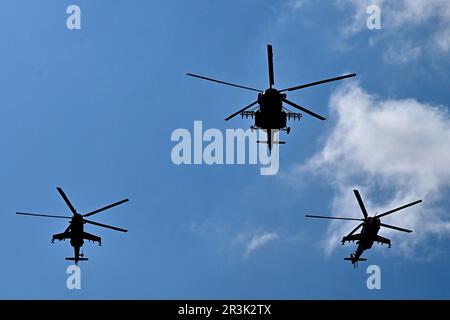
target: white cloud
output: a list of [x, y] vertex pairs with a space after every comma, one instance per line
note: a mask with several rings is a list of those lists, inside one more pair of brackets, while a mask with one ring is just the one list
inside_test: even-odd
[[288, 5], [294, 9], [299, 9], [304, 6], [310, 4], [311, 0], [289, 0], [289, 1]]
[[[409, 41], [422, 42], [424, 46], [439, 50], [443, 53], [448, 53], [450, 50], [450, 1], [446, 0], [400, 0], [396, 1], [376, 0], [336, 0], [336, 4], [345, 11], [350, 8], [352, 16], [352, 20], [351, 24], [344, 28], [344, 35], [349, 36], [366, 29], [366, 20], [368, 16], [366, 12], [367, 7], [373, 4], [377, 5], [381, 8], [382, 32], [386, 34], [398, 37], [400, 41]], [[423, 35], [414, 34], [414, 36], [405, 36], [405, 34], [414, 31], [430, 22], [433, 22], [433, 30], [431, 35], [424, 30]], [[419, 40], [420, 36], [424, 39]]]
[[[367, 12], [367, 8], [371, 5], [376, 5], [381, 8], [385, 2], [385, 0], [360, 0], [362, 1], [354, 0], [336, 0], [336, 4], [341, 8], [347, 12], [352, 15], [351, 23], [343, 28], [343, 32], [344, 36], [349, 36], [359, 32], [367, 28], [366, 25], [366, 21], [368, 16]], [[383, 10], [381, 13], [382, 17], [382, 21], [384, 22], [383, 15]], [[348, 10], [349, 6], [352, 9]]]
[[450, 26], [449, 28], [438, 31], [434, 36], [434, 40], [440, 50], [444, 52], [449, 52], [450, 50]]
[[421, 24], [433, 19], [439, 20], [436, 22], [441, 22], [446, 23], [450, 22], [450, 3], [446, 0], [401, 0], [403, 1], [387, 2], [383, 3], [383, 5], [388, 11], [390, 17], [394, 24], [401, 27], [408, 23], [410, 25], [415, 24]]
[[[369, 47], [380, 46], [385, 52], [383, 56], [385, 62], [396, 64], [413, 63], [424, 57], [436, 60], [440, 63], [447, 62], [450, 51], [450, 0], [398, 0], [394, 1], [382, 0], [335, 0], [329, 3], [334, 4], [344, 15], [334, 46], [338, 49], [347, 49], [353, 41], [354, 36], [362, 32], [366, 32]], [[376, 5], [380, 7], [382, 30], [372, 30], [368, 31], [367, 26], [368, 15], [367, 10], [370, 5]], [[288, 12], [294, 14], [303, 9], [306, 5], [319, 4], [309, 0], [287, 0]]]
[[409, 62], [419, 60], [422, 55], [422, 50], [421, 48], [410, 43], [405, 43], [396, 48], [390, 47], [389, 46], [383, 55], [383, 58], [386, 63], [393, 64], [404, 64]]
[[194, 223], [189, 226], [190, 232], [205, 239], [208, 243], [212, 244], [212, 248], [223, 254], [231, 254], [247, 258], [255, 252], [262, 249], [270, 243], [276, 242], [281, 247], [293, 247], [297, 248], [299, 244], [306, 241], [306, 237], [305, 233], [301, 231], [292, 233], [283, 229], [283, 227], [279, 230], [269, 230], [263, 226], [258, 226], [252, 223], [244, 223], [241, 221], [225, 222], [212, 216], [200, 223]]
[[[332, 207], [333, 215], [361, 217], [361, 213], [352, 191], [355, 186], [360, 190], [371, 215], [385, 211], [422, 198], [423, 203], [386, 217], [384, 222], [413, 229], [414, 233], [406, 234], [382, 228], [382, 234], [392, 237], [394, 246], [400, 246], [404, 254], [411, 254], [413, 248], [424, 245], [430, 236], [450, 236], [450, 224], [445, 215], [450, 213], [440, 206], [446, 188], [450, 187], [450, 119], [446, 108], [419, 102], [413, 99], [395, 100], [389, 99], [383, 100], [364, 91], [355, 81], [340, 87], [330, 98], [330, 107], [337, 121], [327, 138], [322, 149], [313, 156], [306, 164], [295, 169], [302, 175], [313, 171], [331, 182], [336, 191]], [[330, 224], [326, 246], [328, 253], [336, 246], [344, 235], [353, 229], [354, 224], [336, 221]], [[370, 198], [379, 194], [392, 194], [388, 199], [377, 204], [371, 202]]]
[[366, 28], [366, 20], [368, 16], [366, 10], [371, 5], [376, 5], [380, 7], [382, 19], [390, 28], [395, 27], [400, 28], [417, 26], [428, 22], [432, 20], [442, 25], [447, 26], [450, 21], [450, 2], [446, 0], [399, 0], [395, 1], [377, 0], [336, 0], [336, 4], [344, 10], [349, 7], [353, 8], [353, 20], [355, 24], [353, 29], [354, 33]]
[[264, 233], [256, 235], [254, 235], [246, 245], [245, 257], [246, 256], [248, 256], [256, 250], [261, 248], [266, 245], [270, 242], [278, 239], [279, 237], [277, 233], [271, 232], [264, 232]]

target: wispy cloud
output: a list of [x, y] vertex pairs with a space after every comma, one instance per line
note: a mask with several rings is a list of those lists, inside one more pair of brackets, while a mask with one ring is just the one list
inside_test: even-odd
[[348, 31], [359, 32], [366, 28], [367, 8], [371, 5], [376, 5], [380, 7], [382, 19], [386, 25], [390, 28], [415, 27], [426, 23], [432, 20], [443, 26], [447, 27], [450, 20], [450, 3], [446, 0], [400, 0], [396, 1], [378, 0], [335, 0], [337, 6], [344, 10], [350, 9], [353, 13], [353, 28]]
[[310, 4], [311, 2], [311, 0], [288, 0], [288, 5], [294, 9], [299, 9], [306, 5]]
[[297, 248], [308, 240], [305, 232], [301, 230], [289, 230], [282, 224], [276, 227], [244, 223], [242, 221], [230, 223], [230, 221], [225, 222], [220, 219], [213, 219], [209, 218], [200, 223], [194, 223], [189, 226], [190, 233], [203, 238], [211, 245], [211, 249], [220, 254], [229, 254], [235, 258], [242, 258], [246, 259], [259, 252], [264, 255], [264, 250], [270, 245], [276, 245], [278, 249]]
[[249, 256], [250, 254], [268, 244], [268, 243], [278, 239], [279, 237], [277, 233], [273, 232], [263, 232], [265, 233], [255, 235], [247, 242], [246, 247], [245, 256]]
[[[355, 35], [367, 30], [368, 7], [372, 5], [380, 6], [382, 30], [372, 30], [368, 37], [368, 45], [372, 47], [378, 44], [382, 45], [386, 52], [384, 58], [392, 63], [412, 63], [423, 57], [425, 53], [434, 58], [438, 57], [446, 59], [450, 49], [450, 1], [446, 0], [398, 0], [394, 1], [382, 0], [334, 0], [333, 4], [345, 15], [341, 23], [337, 44], [338, 47], [347, 47]], [[312, 5], [316, 3], [304, 0], [288, 0], [288, 4], [292, 10], [292, 15], [303, 9], [305, 5]]]
[[395, 48], [389, 46], [383, 54], [383, 59], [386, 63], [391, 64], [404, 64], [415, 61], [419, 60], [422, 56], [423, 50], [418, 46], [416, 46], [410, 42], [406, 42]]
[[[400, 0], [396, 1], [378, 0], [336, 0], [336, 4], [343, 10], [350, 10], [352, 16], [351, 23], [343, 29], [345, 35], [350, 36], [366, 29], [367, 7], [373, 4], [378, 5], [381, 11], [383, 34], [396, 38], [402, 41], [414, 42], [416, 47], [420, 45], [441, 51], [443, 53], [448, 53], [450, 50], [450, 1], [446, 0]], [[418, 32], [420, 27], [425, 27], [432, 22], [433, 28], [428, 31]], [[396, 44], [391, 43], [389, 47], [396, 48]], [[409, 57], [415, 58], [417, 56], [413, 55]]]
[[[422, 198], [424, 203], [387, 217], [385, 222], [413, 229], [413, 236], [382, 229], [383, 234], [395, 237], [395, 244], [400, 246], [405, 254], [412, 254], [412, 249], [424, 244], [430, 236], [450, 236], [450, 224], [446, 210], [442, 205], [445, 188], [450, 187], [450, 121], [446, 108], [419, 102], [413, 99], [396, 100], [379, 98], [364, 91], [357, 83], [353, 82], [340, 87], [330, 98], [330, 107], [337, 121], [327, 137], [322, 149], [310, 158], [305, 165], [298, 166], [294, 171], [298, 174], [302, 175], [314, 172], [332, 182], [335, 192], [332, 208], [334, 214], [360, 217], [361, 213], [351, 190], [355, 187], [360, 189], [372, 215]], [[328, 254], [338, 244], [341, 237], [350, 231], [353, 225], [338, 221], [331, 223], [328, 232], [326, 247]], [[370, 197], [381, 192], [383, 195], [390, 194], [382, 203], [375, 204], [370, 201]]]

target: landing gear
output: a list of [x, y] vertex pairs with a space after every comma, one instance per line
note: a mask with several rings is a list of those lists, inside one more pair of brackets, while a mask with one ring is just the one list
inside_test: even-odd
[[54, 244], [54, 239], [52, 239], [51, 242], [51, 244]]
[[290, 127], [287, 127], [287, 131], [286, 129], [287, 134], [289, 134], [291, 129]]

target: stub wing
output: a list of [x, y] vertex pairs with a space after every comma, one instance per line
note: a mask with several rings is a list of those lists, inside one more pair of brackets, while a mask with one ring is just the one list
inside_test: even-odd
[[52, 240], [57, 240], [61, 241], [62, 240], [71, 239], [72, 237], [71, 232], [69, 231], [67, 232], [65, 232], [53, 235]]
[[99, 237], [95, 235], [85, 232], [83, 232], [83, 239], [86, 240], [94, 242], [98, 242], [96, 243], [101, 244], [101, 237]]
[[387, 244], [390, 248], [391, 246], [391, 240], [378, 235], [377, 235], [375, 239], [375, 242], [383, 244]]
[[344, 236], [342, 240], [342, 244], [346, 243], [344, 242], [349, 242], [360, 241], [361, 239], [361, 234], [354, 234], [352, 235]]

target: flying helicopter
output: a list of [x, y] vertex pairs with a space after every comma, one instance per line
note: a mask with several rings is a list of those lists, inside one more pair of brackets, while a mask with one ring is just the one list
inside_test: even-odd
[[96, 242], [101, 246], [101, 237], [88, 233], [84, 231], [84, 224], [90, 224], [123, 232], [127, 232], [127, 230], [104, 224], [85, 219], [85, 218], [119, 205], [128, 201], [128, 198], [82, 215], [77, 212], [62, 189], [63, 188], [57, 187], [57, 190], [69, 208], [73, 216], [50, 215], [30, 213], [16, 212], [16, 214], [21, 215], [41, 217], [56, 218], [66, 219], [70, 220], [69, 225], [64, 232], [52, 236], [52, 244], [56, 240], [63, 240], [70, 239], [70, 243], [74, 250], [74, 257], [69, 257], [65, 260], [74, 261], [76, 265], [80, 261], [86, 261], [89, 259], [84, 257], [83, 253], [80, 253], [80, 249], [83, 245], [85, 240]]
[[267, 45], [269, 81], [269, 88], [264, 91], [260, 89], [240, 85], [190, 73], [186, 75], [193, 77], [221, 84], [248, 90], [258, 92], [257, 100], [251, 103], [245, 107], [225, 118], [225, 122], [240, 114], [242, 118], [251, 118], [255, 120], [255, 124], [250, 129], [261, 129], [267, 132], [267, 137], [268, 141], [258, 141], [258, 143], [266, 143], [270, 153], [273, 144], [284, 144], [284, 141], [273, 141], [273, 136], [276, 131], [286, 131], [288, 135], [290, 132], [290, 127], [287, 126], [287, 120], [301, 120], [302, 114], [297, 112], [293, 112], [286, 108], [283, 104], [284, 103], [320, 120], [327, 120], [322, 116], [317, 114], [310, 110], [287, 99], [286, 92], [290, 92], [330, 82], [353, 77], [357, 74], [354, 73], [300, 85], [280, 90], [274, 88], [275, 82], [274, 78], [273, 57], [273, 52], [271, 44]]
[[[347, 242], [357, 242], [358, 245], [356, 251], [350, 255], [351, 256], [343, 260], [351, 261], [355, 268], [359, 261], [366, 261], [366, 258], [361, 258], [362, 253], [366, 250], [372, 248], [374, 242], [383, 244], [387, 244], [390, 249], [391, 245], [391, 240], [381, 236], [378, 233], [381, 227], [387, 228], [403, 232], [410, 233], [413, 231], [406, 229], [382, 223], [380, 218], [391, 214], [398, 211], [422, 202], [422, 200], [418, 200], [402, 206], [374, 216], [370, 217], [366, 209], [361, 196], [358, 190], [353, 190], [362, 212], [364, 218], [332, 217], [328, 216], [306, 215], [306, 217], [314, 218], [358, 221], [362, 221], [359, 225], [352, 230], [349, 234], [343, 237], [341, 244], [343, 245]], [[354, 234], [361, 228], [362, 228], [361, 232], [357, 234]]]

